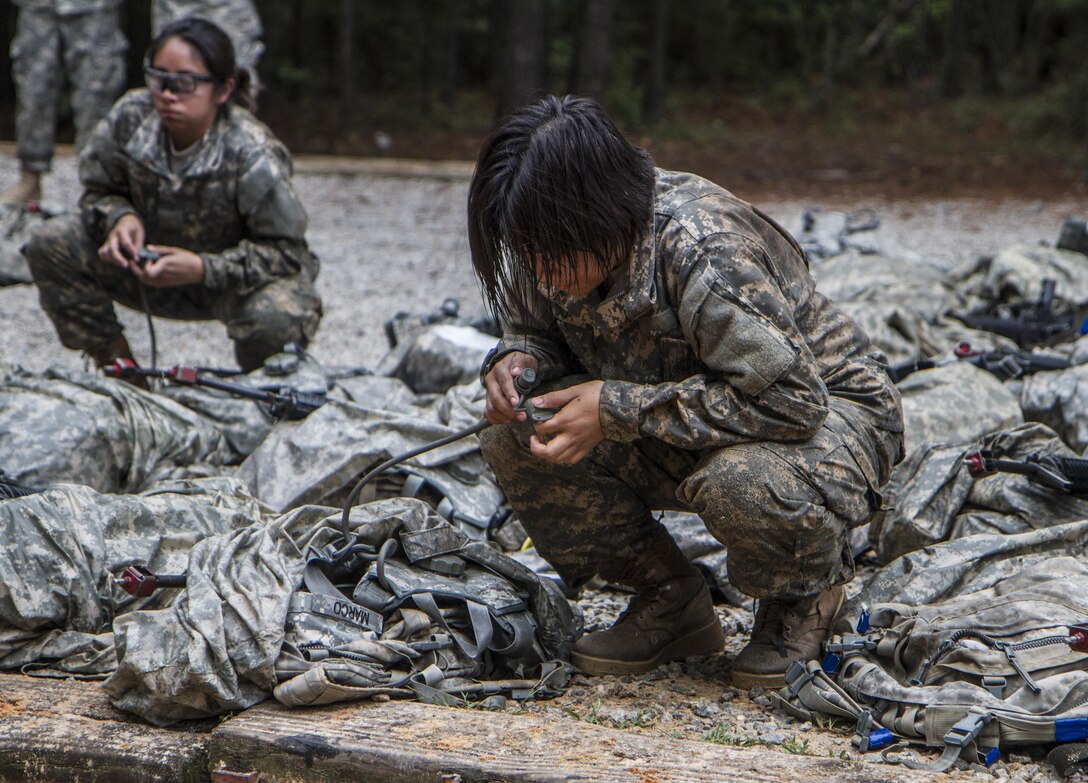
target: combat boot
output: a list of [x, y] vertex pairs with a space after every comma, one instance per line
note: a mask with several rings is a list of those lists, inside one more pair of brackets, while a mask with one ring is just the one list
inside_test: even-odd
[[690, 656], [719, 652], [724, 646], [724, 636], [704, 577], [686, 558], [669, 535], [662, 529], [663, 536], [624, 567], [621, 576], [612, 580], [635, 588], [636, 594], [624, 612], [610, 628], [588, 634], [575, 642], [570, 662], [585, 674], [639, 674], [649, 672], [661, 664]]
[[24, 203], [41, 201], [41, 175], [37, 172], [23, 169], [19, 181], [0, 195], [0, 202]]
[[805, 662], [822, 657], [821, 647], [844, 600], [845, 590], [841, 584], [824, 589], [815, 595], [792, 603], [776, 599], [759, 600], [751, 641], [741, 650], [732, 663], [732, 682], [735, 687], [745, 689], [754, 687], [779, 688], [785, 685], [785, 673], [794, 661]]

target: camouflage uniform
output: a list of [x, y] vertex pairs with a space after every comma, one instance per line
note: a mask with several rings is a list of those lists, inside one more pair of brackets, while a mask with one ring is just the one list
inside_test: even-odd
[[234, 47], [237, 63], [256, 76], [256, 68], [264, 49], [260, 39], [263, 31], [260, 19], [253, 0], [152, 0], [151, 17], [153, 35], [158, 35], [162, 28], [177, 19], [190, 16], [201, 17], [216, 24], [230, 36]]
[[69, 76], [76, 134], [76, 148], [81, 148], [100, 119], [106, 114], [125, 83], [124, 53], [128, 46], [119, 26], [119, 0], [13, 0], [19, 10], [16, 33], [10, 51], [17, 97], [16, 118], [17, 154], [25, 171], [48, 172], [53, 155], [57, 108], [64, 73]]
[[596, 573], [616, 579], [643, 543], [662, 535], [650, 509], [694, 510], [729, 551], [729, 579], [748, 596], [797, 600], [852, 577], [852, 560], [846, 544], [846, 529], [865, 523], [880, 504], [878, 489], [902, 454], [902, 415], [898, 394], [862, 331], [815, 288], [798, 244], [764, 214], [720, 188], [693, 175], [658, 170], [653, 221], [606, 299], [592, 293], [580, 300], [542, 286], [531, 305], [536, 317], [506, 327], [498, 351], [523, 350], [539, 359], [541, 376], [565, 387], [590, 377], [603, 380], [599, 414], [605, 440], [576, 465], [554, 464], [527, 452], [527, 426], [492, 427], [480, 434], [483, 451], [535, 545], [567, 581], [578, 584]]
[[169, 140], [146, 90], [134, 90], [123, 96], [96, 131], [80, 158], [82, 217], [54, 218], [34, 234], [25, 251], [45, 312], [51, 317], [63, 345], [92, 354], [110, 345], [121, 332], [111, 299], [141, 310], [140, 284], [129, 271], [100, 260], [96, 252], [119, 217], [133, 212], [143, 220], [147, 243], [176, 246], [200, 253], [206, 274], [202, 284], [145, 290], [151, 313], [177, 319], [216, 319], [225, 323], [241, 368], [250, 370], [291, 340], [306, 345], [316, 331], [323, 310], [313, 284], [320, 265], [304, 239], [307, 217], [290, 183], [292, 166], [288, 152], [263, 124], [238, 106], [223, 112], [179, 170], [172, 169]]

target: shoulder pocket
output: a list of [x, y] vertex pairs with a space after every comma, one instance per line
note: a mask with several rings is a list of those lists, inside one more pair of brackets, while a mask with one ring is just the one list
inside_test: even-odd
[[739, 294], [723, 286], [716, 275], [708, 266], [690, 283], [684, 293], [680, 308], [681, 325], [696, 350], [701, 361], [724, 376], [725, 380], [747, 396], [758, 395], [797, 363], [797, 352], [783, 332]]

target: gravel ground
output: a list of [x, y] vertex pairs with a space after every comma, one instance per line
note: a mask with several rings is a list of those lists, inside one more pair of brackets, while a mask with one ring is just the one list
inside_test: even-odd
[[[325, 304], [325, 317], [311, 350], [325, 364], [373, 367], [387, 349], [382, 324], [400, 309], [413, 313], [433, 312], [446, 297], [458, 298], [464, 314], [482, 313], [481, 299], [471, 273], [464, 222], [466, 180], [306, 172], [310, 167], [300, 164], [295, 185], [310, 215], [309, 242], [323, 261], [318, 287]], [[881, 228], [868, 240], [887, 247], [901, 247], [950, 265], [1019, 241], [1055, 241], [1064, 216], [1083, 213], [1084, 206], [1071, 201], [1041, 202], [967, 200], [845, 203], [832, 192], [821, 205], [784, 198], [758, 199], [759, 205], [791, 231], [800, 230], [802, 209], [813, 206], [842, 209], [872, 208], [881, 219]], [[80, 354], [61, 347], [30, 286], [0, 288], [0, 328], [6, 336], [0, 357], [39, 371], [51, 365], [82, 366]], [[214, 324], [171, 322], [156, 318], [160, 364], [232, 365], [234, 357], [224, 329]], [[79, 193], [73, 158], [60, 158], [43, 184], [46, 204], [73, 210]], [[117, 308], [137, 358], [147, 358], [150, 346], [143, 313]], [[0, 187], [16, 177], [17, 162], [5, 154], [0, 157]]]
[[[465, 179], [330, 174], [301, 164], [295, 183], [311, 217], [309, 240], [324, 264], [318, 283], [326, 308], [324, 322], [311, 350], [325, 364], [373, 367], [387, 350], [382, 323], [397, 311], [430, 312], [451, 295], [461, 301], [463, 315], [483, 310], [470, 268], [464, 227]], [[518, 709], [634, 731], [648, 731], [739, 746], [758, 746], [761, 750], [856, 759], [849, 731], [800, 723], [772, 710], [766, 693], [738, 691], [726, 685], [728, 662], [744, 643], [751, 625], [752, 614], [742, 609], [720, 608], [729, 640], [724, 655], [672, 664], [643, 677], [576, 677], [570, 692], [560, 699], [524, 705]], [[753, 199], [788, 229], [799, 231], [803, 209], [814, 206], [850, 210], [870, 207], [882, 220], [880, 229], [866, 239], [881, 247], [905, 249], [951, 266], [1016, 242], [1054, 241], [1065, 216], [1084, 213], [1084, 205], [1071, 201], [1046, 202], [959, 200], [917, 202], [883, 201], [849, 203], [831, 193], [821, 205], [784, 198]], [[38, 371], [51, 365], [82, 366], [81, 356], [58, 345], [51, 325], [39, 309], [32, 286], [0, 288], [0, 328], [6, 336], [0, 357]], [[161, 364], [232, 364], [232, 352], [223, 329], [215, 325], [177, 323], [156, 319]], [[987, 771], [962, 767], [944, 780], [1057, 781], [1051, 767], [1030, 756], [1014, 754]], [[61, 158], [44, 184], [47, 204], [71, 209], [79, 195], [73, 159]], [[626, 602], [625, 595], [601, 590], [582, 600], [589, 624], [609, 624]], [[149, 343], [142, 313], [120, 312], [138, 359], [147, 356]], [[12, 158], [0, 155], [0, 187], [14, 179], [17, 165]], [[881, 767], [872, 767], [872, 780], [882, 780]]]

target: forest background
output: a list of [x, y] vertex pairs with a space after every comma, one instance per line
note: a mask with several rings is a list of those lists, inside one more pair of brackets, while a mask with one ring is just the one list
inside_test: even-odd
[[[256, 0], [265, 30], [260, 115], [295, 153], [471, 160], [491, 125], [505, 112], [546, 92], [586, 94], [598, 98], [631, 138], [651, 151], [661, 166], [698, 172], [751, 199], [768, 194], [840, 199], [848, 196], [923, 197], [973, 195], [1041, 198], [1088, 192], [1088, 0], [496, 0]], [[150, 30], [148, 0], [122, 0], [130, 86], [138, 86]], [[7, 57], [0, 60], [0, 138], [14, 139], [14, 94]], [[15, 7], [5, 2], [0, 11], [0, 41], [9, 42], [15, 30]], [[59, 138], [71, 140], [70, 118], [65, 117]]]

